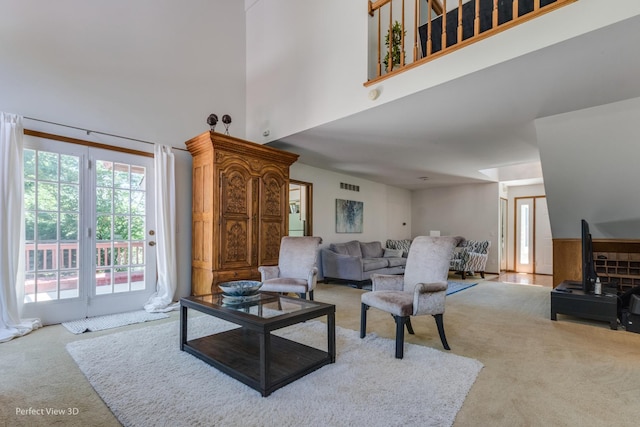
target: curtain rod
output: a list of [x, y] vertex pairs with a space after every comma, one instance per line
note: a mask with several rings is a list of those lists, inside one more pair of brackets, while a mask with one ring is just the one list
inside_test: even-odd
[[[30, 117], [24, 116], [24, 119], [40, 122], [73, 129], [84, 131], [88, 135], [93, 133], [101, 135], [113, 137], [127, 140], [139, 142], [147, 144], [155, 145], [155, 143], [148, 141], [132, 138], [104, 132], [99, 131], [95, 131], [83, 128], [58, 123]], [[170, 148], [185, 151], [189, 151], [182, 148], [174, 147]]]

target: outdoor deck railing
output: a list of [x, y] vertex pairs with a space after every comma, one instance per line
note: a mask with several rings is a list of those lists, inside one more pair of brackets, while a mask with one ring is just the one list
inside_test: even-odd
[[[71, 269], [78, 268], [78, 243], [58, 243], [37, 244], [29, 243], [25, 245], [25, 263], [28, 272], [36, 269], [40, 271], [63, 269]], [[144, 264], [144, 242], [113, 242], [96, 243], [96, 268], [105, 267], [135, 265], [140, 265]]]

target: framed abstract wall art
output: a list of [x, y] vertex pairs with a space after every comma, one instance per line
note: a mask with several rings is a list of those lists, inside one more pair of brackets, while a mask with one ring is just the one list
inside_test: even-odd
[[336, 233], [363, 233], [363, 202], [350, 200], [336, 199]]

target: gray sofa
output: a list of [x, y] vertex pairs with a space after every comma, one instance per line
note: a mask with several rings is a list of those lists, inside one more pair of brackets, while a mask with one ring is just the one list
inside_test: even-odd
[[322, 271], [325, 282], [334, 281], [353, 283], [359, 288], [370, 281], [371, 275], [375, 273], [384, 274], [404, 274], [404, 267], [406, 263], [406, 252], [400, 249], [383, 248], [381, 242], [377, 241], [365, 243], [356, 240], [348, 242], [331, 244], [328, 248], [321, 249]]

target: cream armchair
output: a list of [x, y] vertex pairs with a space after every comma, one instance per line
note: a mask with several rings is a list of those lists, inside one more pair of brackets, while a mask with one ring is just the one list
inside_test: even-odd
[[437, 237], [419, 236], [414, 239], [409, 251], [404, 276], [382, 275], [376, 274], [372, 276], [372, 291], [361, 295], [361, 318], [360, 337], [364, 338], [366, 334], [366, 328], [367, 310], [372, 307], [391, 313], [396, 323], [396, 343], [395, 358], [403, 359], [404, 333], [405, 324], [410, 334], [414, 334], [409, 316], [432, 315], [435, 319], [442, 344], [446, 351], [450, 349], [444, 332], [443, 317], [445, 306], [449, 262], [454, 249], [460, 240], [460, 237]]
[[279, 262], [277, 266], [261, 266], [257, 269], [261, 274], [261, 280], [263, 284], [259, 290], [284, 293], [291, 292], [299, 294], [301, 298], [306, 298], [306, 293], [310, 294], [308, 299], [313, 300], [313, 292], [317, 283], [318, 270], [317, 266], [319, 246], [322, 242], [322, 238], [309, 236], [300, 237], [284, 236], [281, 241], [279, 256]]

